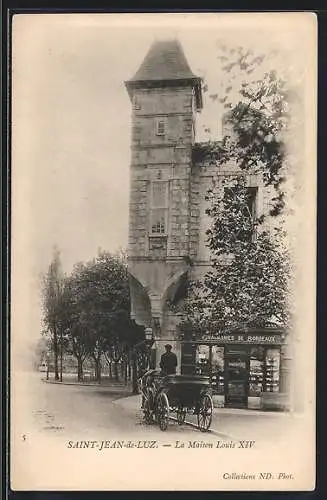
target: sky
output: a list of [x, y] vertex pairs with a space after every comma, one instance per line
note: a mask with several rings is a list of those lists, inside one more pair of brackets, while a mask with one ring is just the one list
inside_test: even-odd
[[[309, 14], [304, 20], [297, 14], [153, 14], [139, 15], [119, 14], [71, 14], [33, 15], [15, 15], [13, 24], [12, 87], [13, 102], [12, 121], [12, 285], [15, 307], [19, 307], [19, 318], [15, 327], [20, 330], [27, 329], [32, 336], [40, 332], [40, 277], [46, 270], [51, 259], [53, 244], [60, 248], [64, 271], [69, 272], [75, 263], [93, 258], [100, 248], [111, 251], [127, 246], [129, 183], [131, 106], [124, 82], [134, 75], [154, 39], [179, 38], [193, 72], [205, 79], [214, 93], [219, 89], [221, 78], [217, 57], [219, 40], [228, 45], [241, 45], [265, 52], [276, 48], [283, 57], [301, 57], [305, 46], [305, 40], [301, 33], [312, 21]], [[206, 95], [203, 110], [198, 119], [197, 140], [205, 140], [204, 126], [210, 126], [213, 138], [219, 137], [221, 113], [220, 105], [213, 105]], [[290, 21], [293, 25], [292, 37], [289, 28]]]

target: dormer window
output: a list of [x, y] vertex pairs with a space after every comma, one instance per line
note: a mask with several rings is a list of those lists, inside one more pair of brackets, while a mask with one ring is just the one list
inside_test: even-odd
[[165, 135], [166, 131], [166, 122], [164, 118], [157, 118], [156, 121], [156, 135], [160, 135], [161, 136]]

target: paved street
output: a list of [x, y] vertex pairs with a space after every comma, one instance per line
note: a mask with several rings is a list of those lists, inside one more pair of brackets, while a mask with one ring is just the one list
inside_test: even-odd
[[[126, 392], [124, 388], [74, 385], [65, 385], [49, 383], [42, 380], [44, 374], [34, 373], [16, 375], [17, 382], [14, 387], [14, 397], [19, 404], [20, 412], [24, 417], [20, 424], [24, 429], [28, 428], [27, 417], [31, 419], [30, 423], [35, 431], [72, 439], [84, 439], [101, 437], [105, 436], [108, 440], [112, 436], [116, 438], [143, 435], [145, 439], [156, 439], [164, 434], [154, 426], [148, 426], [144, 424], [139, 406], [139, 399], [132, 396], [126, 398]], [[172, 439], [183, 434], [183, 438], [187, 439], [190, 434], [195, 435], [198, 431], [188, 426], [180, 427], [173, 421], [169, 429], [169, 437]], [[132, 407], [127, 403], [130, 398], [133, 402]]]
[[[22, 433], [26, 433], [27, 419], [31, 419], [31, 426], [38, 432], [70, 438], [93, 438], [106, 436], [122, 437], [142, 435], [147, 439], [161, 439], [169, 433], [169, 439], [181, 437], [188, 439], [189, 434], [194, 439], [201, 439], [205, 436], [199, 433], [198, 429], [186, 425], [179, 427], [176, 422], [172, 421], [167, 432], [163, 434], [157, 427], [145, 425], [142, 418], [139, 396], [126, 396], [126, 390], [122, 387], [67, 385], [55, 384], [42, 381], [44, 374], [36, 373], [17, 374], [14, 393], [14, 397], [19, 403], [21, 418]], [[231, 410], [218, 408], [214, 410], [214, 416], [212, 424], [212, 431], [221, 439], [239, 439], [273, 441], [277, 443], [282, 440], [286, 433], [296, 432], [297, 426], [301, 424], [301, 419], [293, 417], [287, 414], [260, 412], [248, 410]], [[188, 416], [187, 420], [192, 423], [196, 423], [196, 417]]]
[[[259, 460], [265, 470], [289, 470], [289, 463], [281, 465], [282, 457], [289, 460], [290, 442], [293, 453], [298, 454], [297, 441], [290, 435], [294, 431], [296, 438], [300, 435], [298, 427], [304, 424], [301, 418], [287, 415], [241, 410], [215, 409], [212, 426], [213, 432], [203, 434], [197, 429], [188, 425], [179, 426], [173, 420], [166, 432], [161, 432], [158, 427], [145, 425], [139, 407], [140, 398], [136, 396], [122, 397], [122, 389], [106, 387], [55, 384], [42, 381], [42, 373], [12, 373], [12, 469], [15, 484], [19, 484], [21, 489], [105, 489], [114, 483], [124, 490], [131, 473], [133, 478], [133, 488], [145, 489], [144, 474], [135, 471], [151, 469], [151, 477], [156, 485], [161, 484], [165, 486], [166, 477], [158, 463], [163, 464], [165, 473], [169, 473], [173, 484], [182, 486], [181, 466], [191, 476], [197, 477], [200, 464], [208, 462], [208, 457], [212, 456], [211, 469], [201, 468], [203, 485], [217, 487], [217, 472], [223, 470], [233, 471], [236, 463], [242, 472], [247, 465], [250, 471]], [[255, 440], [254, 447], [237, 453], [242, 446], [240, 440]], [[174, 449], [178, 447], [179, 460], [174, 468], [169, 466], [175, 458]], [[129, 443], [137, 443], [137, 448], [124, 455]], [[123, 442], [124, 448], [116, 450], [112, 443]], [[176, 443], [185, 443], [185, 448], [179, 448]], [[149, 443], [156, 445], [148, 452]], [[213, 448], [208, 456], [208, 446]], [[89, 444], [96, 443], [95, 448]]]

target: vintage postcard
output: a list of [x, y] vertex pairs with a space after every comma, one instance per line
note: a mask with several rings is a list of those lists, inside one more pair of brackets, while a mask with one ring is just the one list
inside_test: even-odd
[[306, 491], [315, 489], [315, 464], [316, 234], [317, 23], [314, 13], [114, 14], [15, 14], [12, 25], [12, 196], [11, 341], [11, 489], [16, 490], [119, 490]]

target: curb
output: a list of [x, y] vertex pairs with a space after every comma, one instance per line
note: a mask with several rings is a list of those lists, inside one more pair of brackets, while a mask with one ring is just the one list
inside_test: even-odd
[[103, 388], [108, 388], [113, 389], [113, 388], [117, 389], [124, 388], [128, 388], [128, 386], [122, 385], [113, 385], [97, 383], [79, 382], [69, 382], [65, 381], [61, 382], [61, 381], [52, 380], [40, 379], [43, 383], [59, 385], [63, 385], [82, 386], [92, 387]]
[[[258, 410], [246, 409], [228, 408], [214, 407], [214, 414], [223, 416], [226, 415], [233, 416], [256, 417], [269, 418], [267, 417], [277, 418], [295, 418], [300, 416], [294, 413], [289, 412], [275, 411], [263, 411]], [[119, 402], [121, 400], [125, 399], [124, 395], [123, 397], [117, 399], [116, 401]], [[130, 396], [138, 396], [132, 394]]]
[[[236, 441], [239, 439], [234, 437], [229, 434], [222, 432], [216, 429], [211, 428], [206, 432], [200, 434], [206, 435], [204, 434], [208, 434], [207, 435], [213, 434], [218, 436], [222, 438], [234, 441]], [[122, 397], [118, 398], [113, 401], [114, 404], [120, 404], [123, 409], [126, 410], [131, 409], [121, 404], [122, 401], [128, 398], [128, 396], [126, 397]], [[183, 424], [193, 428], [197, 430], [199, 430], [197, 424], [191, 422], [187, 420], [185, 420]], [[177, 418], [173, 416], [170, 415], [168, 419], [174, 422], [177, 422]], [[133, 407], [133, 410], [138, 411], [136, 412], [141, 411], [139, 407]], [[136, 397], [140, 395], [132, 395], [132, 396]]]
[[[206, 432], [200, 434], [203, 435], [215, 435], [226, 440], [238, 441], [241, 438], [233, 436], [224, 432], [223, 432], [216, 428], [211, 428]], [[122, 408], [126, 410], [130, 410], [132, 409], [127, 407], [123, 404], [123, 400], [127, 400], [127, 397], [121, 397], [116, 399], [113, 403], [118, 404], [120, 404]], [[183, 424], [193, 428], [194, 429], [198, 430], [198, 427], [196, 423], [191, 422], [187, 420], [185, 420]], [[177, 418], [171, 415], [170, 415], [169, 419], [172, 421], [177, 422]], [[138, 411], [141, 409], [138, 407], [134, 407], [133, 405], [133, 411]], [[131, 396], [137, 397], [140, 395], [133, 395]], [[213, 425], [218, 425], [216, 421], [216, 424], [213, 423]]]
[[[238, 439], [232, 437], [231, 435], [221, 432], [215, 429], [210, 428], [207, 432], [203, 432], [202, 434], [214, 434], [218, 435], [223, 438], [235, 441]], [[183, 425], [187, 425], [196, 429], [199, 430], [197, 425], [191, 422], [185, 420], [183, 424]], [[173, 417], [169, 417], [170, 420], [175, 421], [177, 422], [177, 418]]]
[[222, 415], [235, 415], [248, 417], [246, 416], [269, 417], [277, 417], [275, 418], [284, 417], [293, 417], [297, 415], [288, 411], [266, 410], [259, 410], [231, 408], [217, 407], [213, 407]]

